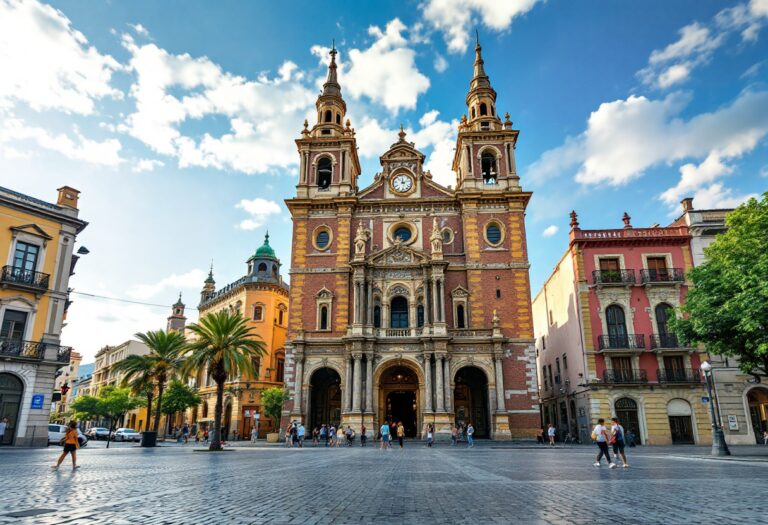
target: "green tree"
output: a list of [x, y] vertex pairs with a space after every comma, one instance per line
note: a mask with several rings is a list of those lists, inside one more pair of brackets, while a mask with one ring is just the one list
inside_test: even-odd
[[738, 358], [742, 371], [753, 376], [759, 382], [761, 377], [768, 377], [768, 193], [764, 193], [761, 200], [751, 199], [731, 212], [726, 219], [728, 230], [717, 238], [705, 251], [707, 261], [689, 272], [688, 277], [694, 286], [688, 290], [685, 303], [681, 308], [684, 317], [672, 321], [673, 329], [683, 341], [692, 344], [703, 344], [709, 353], [734, 357]]
[[134, 395], [142, 397], [146, 399], [147, 414], [147, 420], [144, 429], [149, 431], [155, 390], [155, 372], [153, 360], [147, 355], [130, 355], [114, 364], [112, 368], [113, 372], [122, 372], [124, 373], [121, 385], [129, 387]]
[[164, 390], [168, 381], [178, 376], [183, 361], [182, 356], [185, 346], [185, 339], [183, 334], [179, 332], [168, 332], [160, 330], [143, 333], [138, 333], [134, 336], [148, 346], [150, 352], [147, 357], [157, 390], [157, 403], [153, 431], [158, 432], [159, 428]]
[[168, 416], [184, 411], [191, 407], [201, 404], [201, 398], [196, 394], [194, 390], [178, 380], [173, 380], [169, 385], [162, 403], [161, 411]]
[[105, 418], [110, 420], [110, 432], [107, 441], [107, 448], [109, 448], [110, 439], [118, 420], [124, 416], [127, 412], [143, 405], [142, 400], [132, 395], [129, 388], [107, 385], [100, 389], [97, 396], [87, 396], [78, 397], [71, 405], [76, 419], [90, 419]]
[[238, 312], [233, 314], [226, 310], [208, 314], [201, 318], [198, 323], [191, 324], [188, 328], [195, 335], [195, 339], [187, 344], [187, 352], [183, 367], [184, 374], [191, 375], [206, 369], [216, 384], [216, 401], [214, 419], [214, 430], [209, 450], [221, 450], [221, 427], [223, 407], [224, 384], [229, 376], [236, 377], [246, 373], [253, 374], [252, 358], [263, 355], [266, 347], [258, 335], [252, 331], [244, 317]]
[[283, 405], [289, 398], [289, 394], [284, 388], [278, 387], [274, 387], [263, 390], [260, 395], [261, 402], [264, 408], [264, 414], [273, 421], [275, 430], [279, 432], [280, 421], [282, 414]]

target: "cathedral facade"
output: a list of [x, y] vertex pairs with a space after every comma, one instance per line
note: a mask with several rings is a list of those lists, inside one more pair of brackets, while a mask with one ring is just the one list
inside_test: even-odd
[[286, 346], [286, 385], [293, 397], [284, 409], [284, 420], [301, 420], [310, 428], [325, 423], [367, 427], [372, 434], [386, 420], [402, 421], [409, 436], [420, 437], [428, 424], [434, 424], [437, 435], [446, 437], [453, 425], [474, 425], [475, 437], [501, 439], [533, 437], [540, 424], [537, 391], [524, 213], [532, 193], [522, 190], [514, 162], [517, 133], [507, 115], [503, 121], [496, 112], [496, 94], [484, 69], [480, 45], [476, 44], [474, 73], [466, 99], [468, 111], [459, 125], [453, 169], [457, 177], [456, 189], [438, 184], [424, 168], [425, 157], [401, 130], [395, 143], [380, 158], [382, 169], [368, 188], [357, 187], [360, 171], [354, 130], [350, 125], [336, 72], [335, 53], [332, 49], [327, 81], [317, 101], [317, 122], [311, 128], [306, 120], [301, 138], [296, 140], [301, 161], [296, 197], [286, 200], [293, 222], [289, 327]]

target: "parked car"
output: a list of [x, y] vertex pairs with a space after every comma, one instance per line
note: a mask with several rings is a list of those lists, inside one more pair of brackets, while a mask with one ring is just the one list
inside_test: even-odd
[[115, 441], [130, 441], [139, 442], [141, 439], [141, 434], [135, 430], [130, 428], [119, 428], [114, 431], [112, 436]]
[[[58, 444], [65, 437], [67, 426], [58, 424], [48, 424], [48, 444]], [[78, 428], [78, 440], [81, 448], [87, 446], [88, 439], [84, 433]]]
[[89, 439], [93, 439], [97, 440], [101, 439], [106, 440], [109, 435], [109, 429], [102, 427], [93, 427], [87, 430], [85, 434]]

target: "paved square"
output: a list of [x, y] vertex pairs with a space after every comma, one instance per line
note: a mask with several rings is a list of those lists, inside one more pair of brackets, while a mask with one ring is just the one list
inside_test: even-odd
[[594, 449], [587, 446], [552, 449], [498, 447], [487, 443], [473, 449], [439, 446], [431, 450], [411, 441], [404, 450], [381, 451], [376, 448], [324, 449], [245, 448], [218, 454], [193, 452], [192, 446], [143, 449], [125, 445], [107, 449], [92, 447], [80, 451], [81, 470], [73, 472], [66, 462], [58, 473], [49, 469], [60, 450], [57, 446], [42, 450], [0, 449], [0, 479], [4, 491], [0, 500], [0, 523], [103, 523], [116, 524], [325, 523], [586, 523], [666, 523], [756, 523], [765, 521], [765, 486], [768, 470], [767, 462], [719, 461], [669, 455], [670, 449], [630, 449], [631, 469], [593, 468]]

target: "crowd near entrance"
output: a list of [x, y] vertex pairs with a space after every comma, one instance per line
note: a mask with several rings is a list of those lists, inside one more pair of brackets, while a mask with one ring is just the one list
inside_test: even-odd
[[341, 424], [341, 404], [342, 406], [341, 378], [335, 370], [325, 367], [317, 370], [313, 373], [310, 379], [310, 394], [309, 398], [310, 414], [310, 429], [326, 424], [337, 426]]
[[20, 379], [11, 374], [5, 373], [0, 373], [0, 421], [6, 421], [6, 427], [3, 435], [0, 439], [0, 445], [13, 445], [20, 412], [21, 403], [23, 394], [23, 384]]
[[463, 367], [458, 371], [455, 377], [454, 402], [455, 412], [455, 425], [465, 428], [471, 422], [475, 430], [474, 438], [490, 438], [490, 421], [488, 407], [488, 385], [485, 373], [477, 367]]
[[401, 365], [397, 365], [385, 371], [380, 377], [380, 421], [403, 422], [406, 437], [416, 437], [419, 432], [418, 395], [419, 384], [417, 375], [411, 368]]

